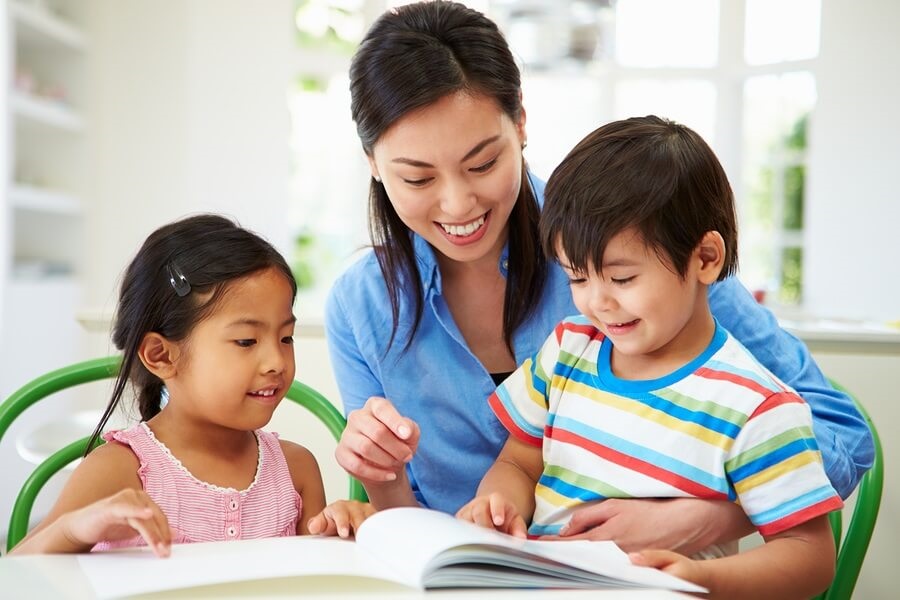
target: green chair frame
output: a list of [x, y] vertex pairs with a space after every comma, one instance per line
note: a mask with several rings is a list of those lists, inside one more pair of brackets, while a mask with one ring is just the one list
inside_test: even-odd
[[[35, 378], [10, 395], [0, 406], [0, 442], [16, 418], [28, 408], [43, 398], [70, 387], [99, 380], [117, 377], [122, 359], [116, 355], [89, 360], [64, 367]], [[39, 492], [54, 474], [82, 456], [90, 438], [84, 437], [65, 446], [40, 463], [22, 485], [11, 512], [7, 542], [7, 552], [27, 535], [31, 513]], [[345, 418], [322, 394], [298, 381], [293, 381], [285, 397], [306, 408], [323, 423], [337, 442], [346, 424]], [[357, 479], [350, 477], [348, 497], [360, 501], [367, 501], [365, 490]], [[97, 440], [95, 446], [102, 444], [104, 440]]]
[[877, 429], [868, 413], [856, 397], [847, 389], [832, 379], [832, 386], [850, 397], [864, 418], [872, 434], [874, 449], [874, 457], [872, 466], [861, 478], [856, 493], [855, 504], [845, 533], [843, 530], [842, 511], [833, 511], [829, 516], [837, 552], [835, 576], [829, 588], [816, 598], [819, 600], [850, 600], [858, 578], [875, 526], [880, 507], [883, 489], [883, 453], [880, 439]]

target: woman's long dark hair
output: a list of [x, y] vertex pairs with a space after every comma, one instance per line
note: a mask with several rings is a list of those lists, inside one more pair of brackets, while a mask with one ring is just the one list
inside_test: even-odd
[[[373, 24], [354, 55], [350, 69], [351, 110], [364, 151], [370, 156], [376, 142], [391, 125], [408, 113], [456, 92], [465, 91], [490, 97], [517, 124], [522, 116], [520, 73], [504, 37], [493, 22], [480, 13], [456, 2], [434, 1], [410, 4], [385, 13]], [[546, 260], [537, 241], [540, 210], [523, 163], [520, 192], [509, 218], [508, 273], [504, 303], [503, 332], [505, 343], [514, 357], [512, 334], [527, 318], [541, 297], [546, 275]], [[411, 233], [396, 213], [382, 184], [372, 179], [369, 202], [369, 228], [371, 240], [389, 295], [393, 324], [389, 347], [393, 343], [398, 327], [401, 292], [412, 298], [415, 318], [406, 343], [407, 349], [421, 321], [424, 301]]]
[[141, 419], [145, 421], [159, 413], [163, 381], [148, 371], [138, 357], [139, 348], [146, 334], [155, 332], [172, 341], [185, 340], [195, 325], [211, 314], [231, 282], [270, 268], [276, 268], [284, 274], [296, 296], [296, 284], [290, 268], [279, 252], [262, 238], [223, 217], [215, 215], [197, 215], [165, 225], [155, 231], [148, 237], [127, 269], [121, 285], [112, 338], [115, 345], [123, 353], [122, 364], [109, 402], [89, 441], [85, 454], [90, 451], [120, 400], [129, 381], [135, 390]]

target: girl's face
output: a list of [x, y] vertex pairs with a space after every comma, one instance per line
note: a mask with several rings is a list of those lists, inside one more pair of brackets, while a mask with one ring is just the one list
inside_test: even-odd
[[292, 292], [290, 284], [279, 269], [270, 268], [231, 283], [211, 315], [196, 325], [186, 340], [179, 344], [175, 378], [166, 381], [170, 394], [169, 407], [175, 408], [180, 414], [201, 422], [211, 422], [230, 429], [251, 430], [263, 427], [269, 420], [294, 379], [295, 367], [293, 336], [295, 318], [292, 312]]
[[506, 239], [507, 221], [520, 191], [522, 171], [522, 146], [525, 140], [524, 116], [515, 124], [490, 97], [458, 91], [398, 120], [385, 132], [374, 146], [369, 160], [373, 176], [380, 177], [392, 204], [403, 223], [426, 240], [443, 256], [453, 261], [472, 262], [483, 259], [498, 260]]

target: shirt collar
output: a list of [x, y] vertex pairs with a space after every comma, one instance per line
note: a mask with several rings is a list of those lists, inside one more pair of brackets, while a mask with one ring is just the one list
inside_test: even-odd
[[[427, 294], [428, 290], [433, 287], [439, 294], [441, 290], [441, 278], [434, 248], [423, 238], [417, 234], [413, 233], [413, 245], [423, 291]], [[498, 269], [504, 278], [508, 278], [509, 245], [508, 241], [504, 244], [498, 264]]]

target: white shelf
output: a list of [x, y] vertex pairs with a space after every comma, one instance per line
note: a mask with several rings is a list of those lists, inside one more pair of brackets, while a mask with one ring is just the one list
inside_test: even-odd
[[8, 199], [16, 209], [37, 212], [64, 215], [79, 215], [82, 211], [82, 205], [79, 199], [63, 192], [20, 184], [16, 184], [9, 190]]
[[18, 92], [11, 92], [11, 106], [15, 115], [43, 125], [73, 132], [81, 132], [84, 128], [84, 120], [75, 110], [61, 103]]
[[20, 1], [12, 1], [10, 5], [10, 12], [16, 23], [17, 30], [16, 35], [23, 44], [44, 46], [55, 45], [71, 49], [83, 49], [85, 45], [85, 37], [80, 30], [64, 19], [43, 8]]

